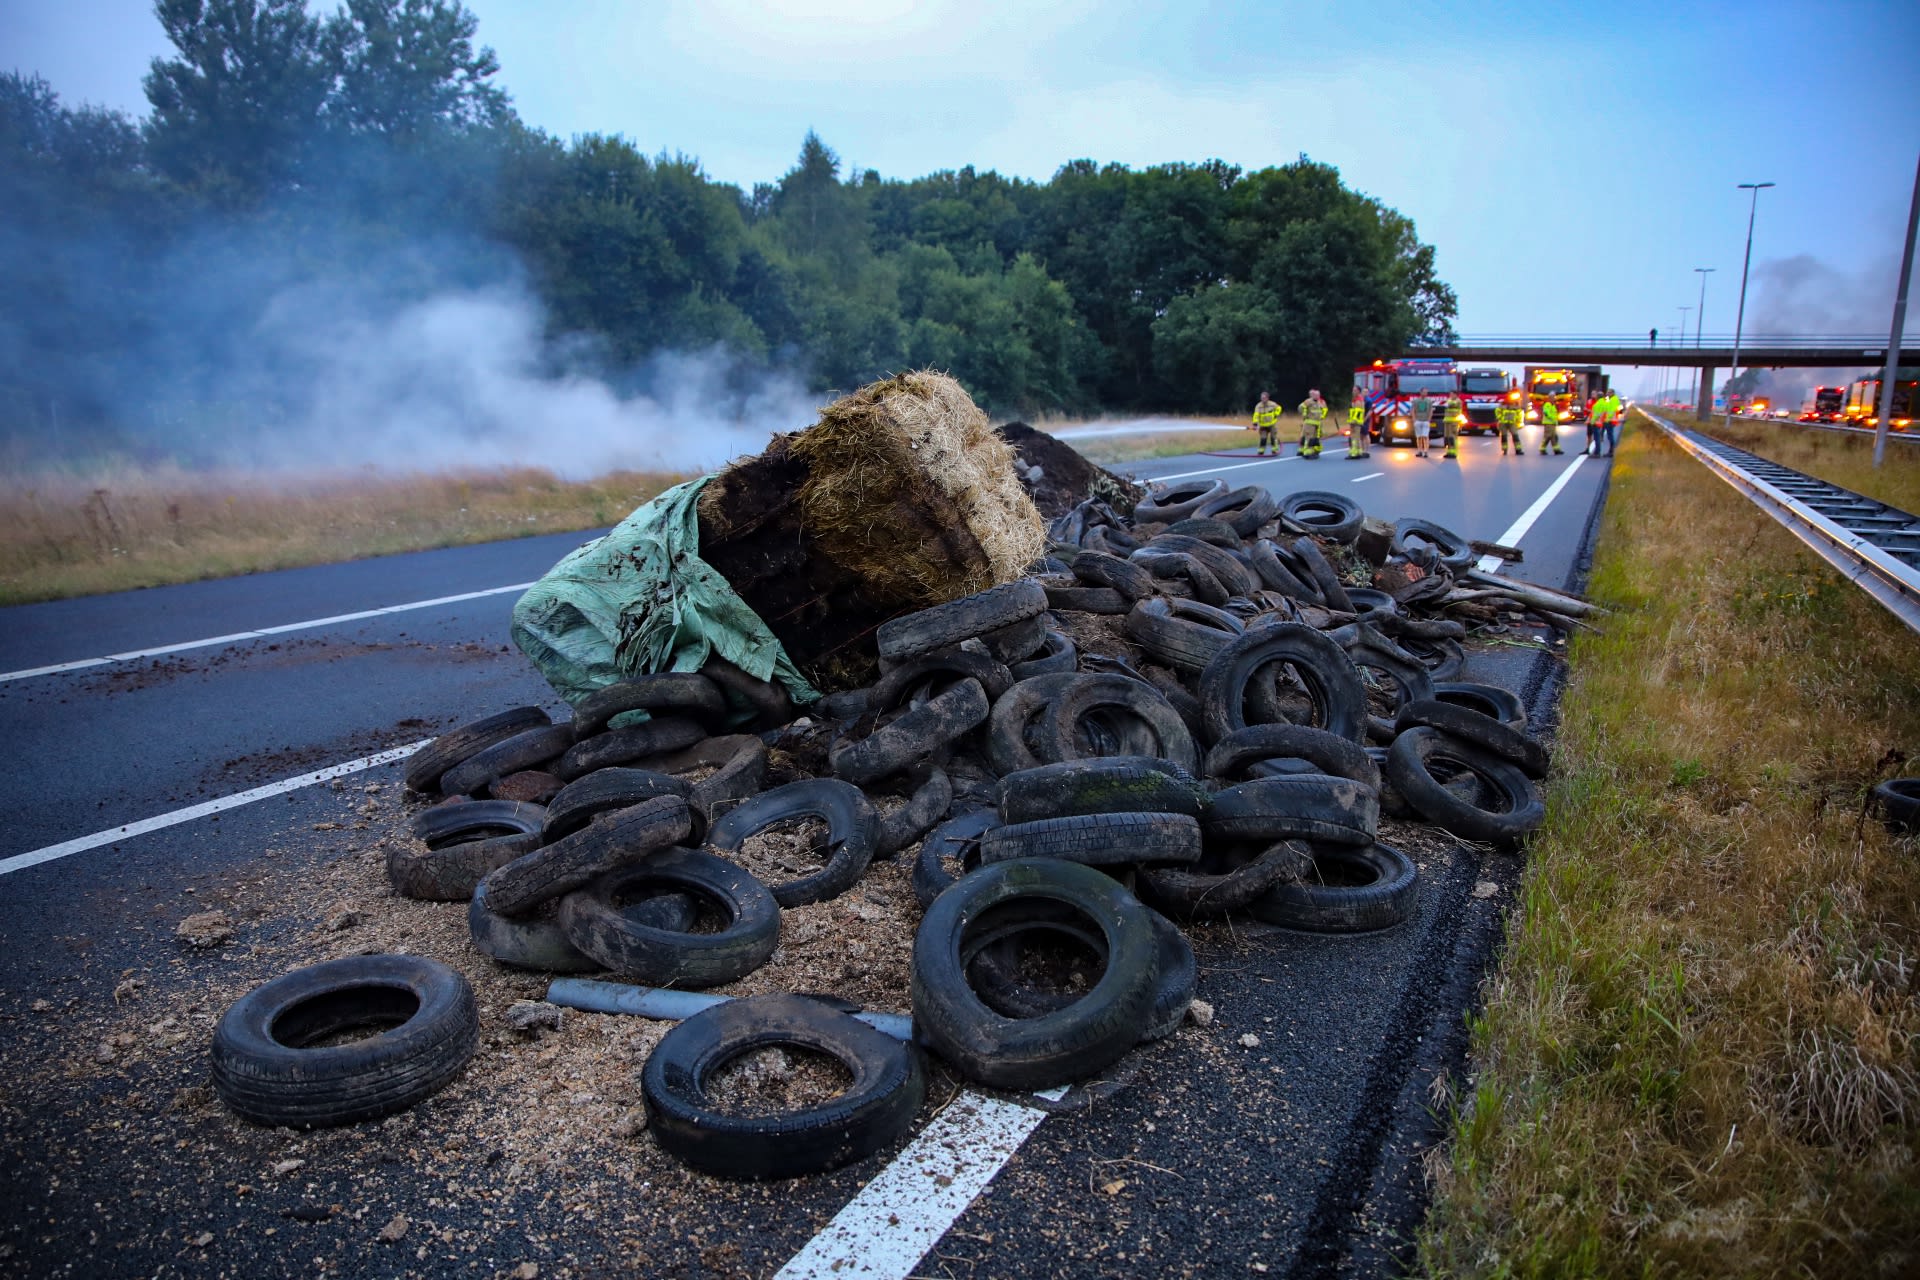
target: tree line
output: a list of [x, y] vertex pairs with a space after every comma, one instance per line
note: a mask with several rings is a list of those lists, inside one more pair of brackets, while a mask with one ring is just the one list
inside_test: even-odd
[[658, 351], [724, 348], [741, 367], [798, 369], [814, 389], [848, 388], [906, 366], [947, 368], [996, 416], [1053, 411], [1237, 411], [1266, 387], [1285, 397], [1344, 385], [1354, 363], [1447, 334], [1456, 303], [1409, 218], [1344, 185], [1335, 167], [1306, 159], [1250, 171], [1215, 160], [1140, 168], [1075, 159], [1042, 183], [964, 168], [905, 180], [851, 170], [810, 130], [789, 172], [749, 190], [713, 180], [687, 155], [647, 155], [618, 133], [558, 139], [519, 120], [473, 13], [456, 0], [353, 0], [324, 18], [298, 0], [159, 0], [154, 9], [174, 50], [145, 77], [146, 117], [68, 104], [37, 74], [0, 74], [0, 431], [63, 429], [163, 413], [161, 386], [205, 413], [235, 393], [219, 381], [216, 334], [245, 335], [276, 291], [340, 284], [400, 299], [518, 274], [543, 302], [554, 347], [614, 371]]

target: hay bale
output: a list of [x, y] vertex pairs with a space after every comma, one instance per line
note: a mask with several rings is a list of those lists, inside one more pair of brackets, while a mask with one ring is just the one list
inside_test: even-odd
[[799, 494], [803, 520], [826, 554], [864, 577], [878, 596], [922, 607], [1015, 579], [1045, 550], [1045, 525], [1014, 470], [1015, 454], [955, 379], [924, 370], [872, 384], [824, 408], [819, 423], [793, 440], [791, 451], [808, 465], [809, 475]]
[[816, 687], [828, 692], [870, 682], [878, 670], [872, 631], [889, 618], [1019, 577], [1044, 546], [1044, 524], [1016, 474], [1016, 458], [957, 382], [941, 374], [909, 373], [870, 386], [825, 408], [817, 425], [795, 434], [776, 436], [761, 455], [741, 460], [710, 482], [699, 501], [701, 554], [763, 619]]

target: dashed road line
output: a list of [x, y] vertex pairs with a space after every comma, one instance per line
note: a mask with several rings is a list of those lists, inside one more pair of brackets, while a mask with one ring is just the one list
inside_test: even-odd
[[368, 619], [398, 613], [436, 607], [526, 590], [535, 584], [528, 582], [293, 623], [284, 624], [170, 645], [2, 673], [0, 683], [85, 669], [214, 646]]
[[1381, 471], [1357, 477], [1351, 480], [1350, 483], [1359, 483], [1382, 477], [1388, 473]]
[[1254, 462], [1244, 463], [1231, 466], [1212, 467], [1194, 471], [1165, 476], [1147, 476], [1138, 478], [1150, 483], [1154, 483], [1212, 475], [1222, 472], [1295, 461], [1299, 455], [1267, 458]]
[[433, 741], [426, 739], [235, 794], [16, 855], [0, 859], [0, 876], [201, 818], [403, 759]]

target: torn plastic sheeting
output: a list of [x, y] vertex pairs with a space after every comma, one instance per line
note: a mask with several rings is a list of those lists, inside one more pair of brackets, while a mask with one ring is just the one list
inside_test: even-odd
[[820, 696], [789, 658], [780, 642], [723, 576], [699, 557], [697, 500], [711, 475], [677, 485], [644, 504], [603, 537], [568, 554], [522, 596], [513, 609], [512, 639], [570, 705], [608, 685], [640, 674], [699, 670], [715, 653], [757, 680], [780, 682], [796, 703], [812, 702]]

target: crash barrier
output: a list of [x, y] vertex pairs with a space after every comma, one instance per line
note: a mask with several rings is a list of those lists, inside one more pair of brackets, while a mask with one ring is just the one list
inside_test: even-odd
[[[1474, 569], [1489, 547], [1428, 521], [1372, 521], [1345, 495], [1313, 491], [1286, 496], [1212, 480], [1157, 488], [1129, 514], [1089, 499], [1053, 521], [1031, 575], [888, 620], [871, 637], [881, 674], [865, 687], [833, 691], [799, 712], [778, 684], [684, 670], [631, 676], [580, 699], [562, 723], [535, 706], [508, 709], [446, 732], [407, 761], [406, 784], [427, 806], [387, 857], [398, 894], [464, 906], [475, 951], [501, 965], [562, 975], [602, 972], [626, 985], [557, 981], [567, 1003], [679, 1020], [647, 1059], [640, 1085], [655, 1142], [693, 1167], [728, 1177], [787, 1177], [842, 1165], [897, 1143], [926, 1098], [927, 1053], [967, 1082], [1032, 1091], [1125, 1073], [1125, 1058], [1193, 1016], [1197, 966], [1182, 924], [1237, 917], [1320, 934], [1388, 929], [1409, 918], [1419, 889], [1415, 863], [1383, 835], [1382, 821], [1431, 824], [1463, 840], [1512, 845], [1544, 820], [1538, 785], [1552, 763], [1511, 691], [1458, 680], [1469, 634], [1574, 630], [1602, 610], [1580, 598]], [[250, 993], [221, 1022], [213, 1046], [216, 1088], [242, 1116], [267, 1124], [341, 1124], [409, 1106], [452, 1080], [475, 1046], [473, 995], [459, 973], [414, 956], [359, 956], [297, 971]], [[900, 996], [911, 1021], [815, 996], [699, 997], [765, 966], [779, 944], [782, 914], [847, 894], [877, 860], [908, 859], [919, 918]], [[833, 1097], [777, 1114], [738, 1115], [716, 1104], [708, 1088], [722, 1063], [774, 1044], [835, 1058], [853, 1082]], [[765, 880], [745, 866], [798, 823], [815, 833]], [[370, 1041], [327, 1043], [344, 1025], [390, 1025]]]
[[1758, 506], [1910, 628], [1920, 632], [1920, 517], [1778, 464], [1695, 431], [1684, 429], [1642, 408], [1641, 412], [1673, 441]]

